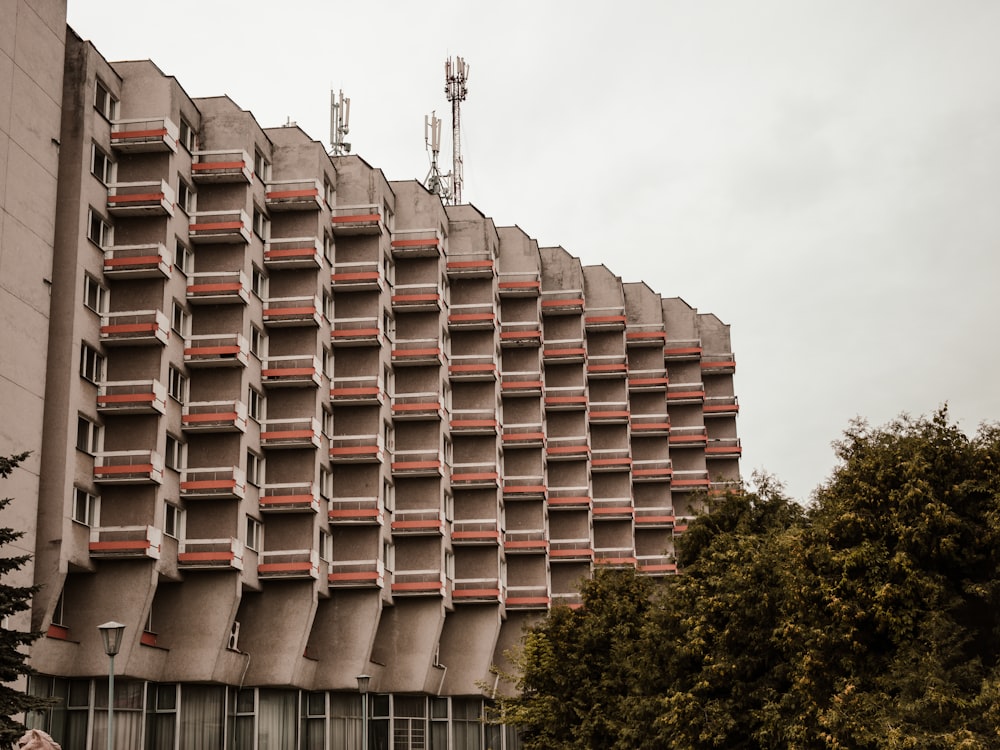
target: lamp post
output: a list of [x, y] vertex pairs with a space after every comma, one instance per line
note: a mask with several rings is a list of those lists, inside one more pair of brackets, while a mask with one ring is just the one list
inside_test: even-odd
[[125, 625], [114, 621], [110, 621], [98, 626], [102, 639], [105, 652], [109, 658], [108, 720], [107, 733], [107, 750], [113, 750], [113, 726], [114, 716], [113, 712], [114, 702], [114, 656], [119, 653]]
[[368, 693], [370, 676], [366, 674], [362, 674], [357, 676], [358, 687], [362, 697], [362, 750], [368, 750]]

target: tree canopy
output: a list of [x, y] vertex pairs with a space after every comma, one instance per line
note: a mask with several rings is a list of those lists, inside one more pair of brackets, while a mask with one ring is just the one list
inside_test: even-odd
[[781, 484], [766, 476], [755, 487], [712, 500], [711, 512], [696, 519], [678, 544], [682, 574], [657, 584], [627, 571], [602, 571], [582, 588], [583, 606], [577, 610], [558, 608], [525, 635], [523, 649], [514, 656], [519, 669], [515, 697], [499, 699], [502, 718], [521, 727], [526, 748], [844, 748], [986, 748], [1000, 746], [1000, 428], [986, 425], [969, 438], [941, 410], [927, 419], [902, 417], [878, 429], [857, 420], [834, 447], [840, 463], [806, 508], [785, 497]]

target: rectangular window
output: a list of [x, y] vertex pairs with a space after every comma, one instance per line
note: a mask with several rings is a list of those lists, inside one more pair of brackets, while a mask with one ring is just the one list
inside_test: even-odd
[[328, 178], [324, 176], [324, 199], [328, 207], [333, 207], [335, 200], [335, 190], [333, 182]]
[[264, 467], [264, 458], [250, 451], [247, 451], [247, 458], [246, 478], [249, 483], [258, 487], [263, 483]]
[[191, 251], [180, 239], [176, 239], [175, 244], [175, 252], [174, 265], [182, 274], [187, 275], [193, 272], [193, 256]]
[[108, 300], [108, 290], [93, 277], [85, 273], [84, 284], [84, 305], [89, 309], [99, 314], [105, 313], [108, 308], [107, 304]]
[[98, 423], [83, 415], [78, 415], [76, 446], [77, 449], [89, 454], [93, 455], [100, 452], [102, 440], [102, 428]]
[[251, 517], [247, 517], [246, 522], [246, 535], [245, 546], [251, 550], [258, 551], [261, 549], [262, 535], [263, 528], [261, 522]]
[[164, 461], [166, 467], [176, 471], [181, 471], [185, 466], [185, 459], [186, 445], [182, 442], [173, 436], [168, 434], [166, 437], [166, 447]]
[[331, 293], [324, 289], [323, 291], [322, 298], [323, 314], [328, 322], [333, 321], [334, 317], [334, 312], [333, 297]]
[[172, 300], [171, 323], [172, 330], [179, 334], [182, 338], [188, 336], [190, 331], [190, 314], [178, 300]]
[[333, 485], [333, 476], [331, 471], [325, 468], [321, 468], [320, 473], [319, 491], [322, 498], [329, 499], [332, 497]]
[[188, 379], [182, 372], [171, 365], [168, 369], [168, 392], [169, 396], [179, 403], [183, 404], [187, 402], [188, 383]]
[[327, 378], [332, 379], [334, 376], [334, 355], [331, 347], [323, 347], [323, 373]]
[[258, 237], [265, 241], [269, 239], [269, 219], [265, 213], [255, 206], [253, 210], [253, 231]]
[[322, 411], [322, 433], [329, 439], [333, 436], [333, 415], [332, 411], [324, 408]]
[[118, 106], [118, 99], [112, 94], [107, 86], [100, 79], [96, 80], [94, 106], [107, 120], [114, 120], [117, 118]]
[[333, 551], [333, 537], [326, 529], [320, 529], [318, 542], [319, 546], [319, 555], [320, 559], [326, 562], [332, 561]]
[[332, 236], [324, 232], [323, 239], [323, 248], [324, 256], [329, 263], [333, 264], [335, 260], [334, 253], [334, 249], [335, 247]]
[[267, 182], [270, 178], [270, 164], [263, 154], [259, 149], [255, 149], [254, 154], [254, 171], [256, 176], [263, 182]]
[[186, 119], [181, 116], [179, 126], [179, 143], [183, 146], [190, 152], [195, 150], [196, 142], [196, 133]]
[[96, 144], [92, 144], [91, 172], [96, 177], [104, 184], [107, 185], [114, 182], [114, 163], [109, 155], [105, 152]]
[[84, 489], [76, 487], [74, 493], [72, 515], [72, 520], [87, 526], [97, 526], [97, 512], [98, 498]]
[[262, 269], [255, 264], [252, 264], [251, 277], [251, 290], [258, 298], [263, 299], [267, 297], [267, 279]]
[[193, 187], [182, 177], [178, 174], [177, 202], [177, 206], [181, 208], [186, 214], [192, 214], [195, 210], [195, 200], [196, 196]]
[[183, 530], [183, 510], [179, 507], [170, 503], [165, 503], [164, 533], [174, 538], [179, 539], [184, 538]]
[[104, 376], [104, 367], [105, 359], [102, 354], [92, 347], [86, 344], [82, 344], [81, 350], [80, 369], [80, 375], [87, 380], [95, 384], [102, 383]]
[[263, 394], [252, 386], [248, 387], [248, 401], [247, 401], [249, 417], [259, 422], [263, 419], [264, 409], [264, 399]]
[[266, 337], [263, 330], [251, 324], [250, 328], [249, 345], [250, 352], [259, 359], [263, 359], [266, 355]]
[[94, 243], [103, 249], [109, 247], [113, 244], [113, 230], [111, 224], [103, 217], [90, 207], [88, 215], [88, 238]]

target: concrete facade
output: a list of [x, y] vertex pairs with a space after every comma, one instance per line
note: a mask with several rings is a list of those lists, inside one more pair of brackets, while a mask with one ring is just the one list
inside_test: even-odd
[[[598, 566], [632, 566], [651, 576], [674, 575], [673, 544], [709, 494], [740, 478], [729, 326], [641, 283], [624, 283], [605, 266], [585, 266], [562, 247], [542, 248], [518, 227], [498, 227], [473, 205], [445, 206], [416, 181], [391, 181], [358, 156], [333, 157], [297, 127], [264, 128], [228, 97], [194, 99], [149, 61], [110, 63], [70, 30], [61, 77], [61, 149], [46, 175], [52, 254], [52, 315], [40, 294], [29, 315], [4, 299], [4, 314], [32, 318], [47, 347], [24, 361], [20, 380], [38, 391], [22, 406], [37, 413], [20, 428], [41, 447], [37, 513], [29, 519], [39, 592], [30, 625], [46, 634], [32, 649], [32, 691], [64, 699], [53, 711], [28, 718], [71, 749], [105, 743], [106, 659], [96, 626], [112, 618], [127, 625], [116, 668], [117, 743], [122, 748], [359, 748], [363, 705], [368, 707], [371, 748], [517, 748], [515, 733], [481, 722], [491, 690], [491, 669], [530, 624], [556, 604], [579, 605], [578, 583]], [[372, 678], [366, 699], [358, 693], [358, 674]]]

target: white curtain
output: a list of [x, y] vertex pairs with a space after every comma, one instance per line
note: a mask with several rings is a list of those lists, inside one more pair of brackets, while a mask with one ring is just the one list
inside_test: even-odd
[[220, 686], [183, 685], [181, 689], [180, 732], [180, 747], [186, 750], [217, 750], [223, 747], [225, 712], [225, 688]]

